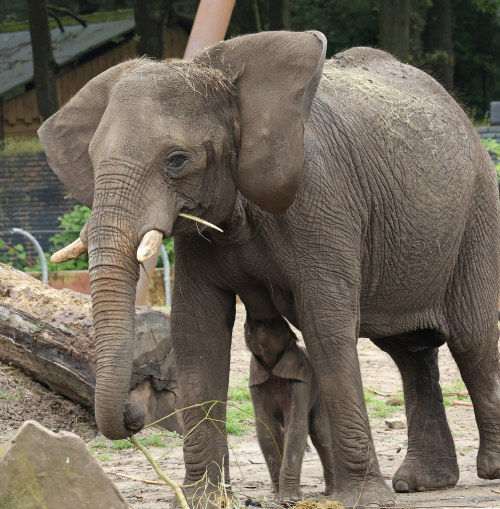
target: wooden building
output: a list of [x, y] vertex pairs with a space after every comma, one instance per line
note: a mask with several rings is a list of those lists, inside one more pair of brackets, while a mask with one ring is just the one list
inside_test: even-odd
[[[135, 56], [133, 18], [97, 23], [89, 23], [86, 28], [80, 25], [66, 26], [64, 33], [57, 28], [52, 29], [52, 36], [54, 56], [60, 70], [57, 80], [57, 87], [59, 104], [63, 105], [86, 83], [93, 77], [112, 66]], [[0, 34], [0, 140], [10, 137], [35, 137], [37, 130], [41, 123], [34, 86], [32, 57], [29, 30]], [[189, 36], [180, 26], [166, 27], [165, 48], [165, 57], [182, 57]]]

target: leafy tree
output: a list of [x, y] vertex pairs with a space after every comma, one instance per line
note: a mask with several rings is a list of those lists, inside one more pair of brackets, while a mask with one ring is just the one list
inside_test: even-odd
[[[453, 19], [454, 48], [455, 60], [455, 87], [461, 101], [468, 107], [470, 115], [480, 119], [489, 108], [489, 102], [500, 99], [500, 1], [454, 0]], [[495, 10], [485, 9], [488, 5], [492, 8], [493, 4], [497, 5]]]
[[433, 0], [431, 7], [427, 10], [427, 20], [425, 29], [422, 35], [424, 51], [424, 64], [434, 77], [444, 85], [448, 90], [452, 89], [454, 81], [454, 54], [452, 38], [452, 11], [451, 0]]

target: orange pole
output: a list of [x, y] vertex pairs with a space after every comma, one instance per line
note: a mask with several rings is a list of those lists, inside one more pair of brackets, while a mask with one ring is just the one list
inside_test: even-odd
[[200, 0], [199, 5], [190, 36], [184, 54], [184, 58], [189, 58], [195, 53], [224, 39], [229, 23], [234, 6], [236, 0]]
[[[184, 58], [188, 58], [198, 51], [203, 49], [219, 41], [224, 39], [229, 23], [234, 6], [236, 0], [200, 0], [199, 6], [185, 51]], [[140, 268], [140, 277], [137, 285], [136, 296], [136, 305], [145, 305], [150, 284], [147, 276], [142, 267]], [[152, 277], [159, 255], [159, 251], [143, 264], [148, 274]], [[168, 267], [163, 269], [168, 271]]]

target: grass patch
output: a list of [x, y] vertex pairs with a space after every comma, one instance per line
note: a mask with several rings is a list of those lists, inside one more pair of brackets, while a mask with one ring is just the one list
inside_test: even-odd
[[41, 142], [38, 137], [29, 138], [17, 137], [13, 137], [11, 138], [7, 138], [1, 143], [0, 148], [0, 154], [9, 154], [25, 152], [38, 152], [43, 151], [43, 147]]
[[104, 453], [99, 453], [95, 455], [97, 456], [96, 457], [99, 461], [103, 462], [107, 462], [112, 460], [112, 458], [108, 455]]
[[250, 431], [255, 421], [254, 411], [248, 386], [248, 378], [231, 383], [228, 392], [228, 401], [226, 421], [226, 430], [229, 435], [241, 436]]
[[[443, 397], [443, 401], [446, 408], [452, 406], [452, 401], [455, 400], [468, 402], [472, 402], [468, 395], [464, 395], [456, 394], [461, 392], [466, 393], [467, 390], [465, 384], [462, 380], [458, 380], [453, 386], [449, 387], [442, 387]], [[451, 393], [453, 395], [446, 395]]]
[[250, 401], [240, 405], [236, 408], [232, 406], [227, 406], [226, 427], [227, 433], [230, 435], [242, 436], [249, 432], [255, 423], [254, 411], [252, 403]]
[[375, 395], [364, 389], [364, 395], [365, 401], [370, 419], [371, 417], [386, 418], [391, 417], [395, 414], [404, 410], [404, 399], [402, 395], [392, 396], [388, 398]]
[[[145, 437], [139, 440], [140, 444], [146, 447], [166, 447], [167, 445], [164, 439], [166, 434], [158, 432], [148, 437]], [[134, 445], [130, 441], [126, 439], [116, 440], [113, 442], [112, 449], [115, 450], [120, 450], [133, 449]]]
[[248, 377], [238, 381], [230, 385], [228, 392], [228, 402], [232, 403], [250, 401], [251, 398], [248, 386]]

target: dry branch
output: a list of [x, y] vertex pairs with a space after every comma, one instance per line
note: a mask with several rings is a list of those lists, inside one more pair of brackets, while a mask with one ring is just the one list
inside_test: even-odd
[[473, 403], [469, 402], [456, 400], [452, 400], [452, 405], [457, 406], [462, 406], [473, 407]]

